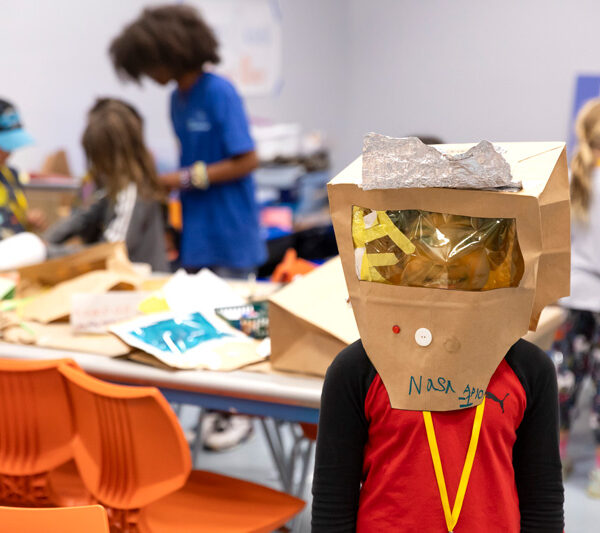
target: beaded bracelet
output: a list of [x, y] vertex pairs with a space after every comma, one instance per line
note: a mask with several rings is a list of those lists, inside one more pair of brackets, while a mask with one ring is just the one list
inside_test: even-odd
[[180, 186], [182, 189], [186, 189], [191, 188], [191, 180], [192, 176], [191, 171], [189, 167], [185, 167], [185, 168], [180, 169], [179, 174], [180, 182]]

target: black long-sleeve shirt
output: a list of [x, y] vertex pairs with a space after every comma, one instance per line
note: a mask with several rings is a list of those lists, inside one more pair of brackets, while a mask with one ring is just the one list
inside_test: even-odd
[[[325, 380], [319, 424], [313, 491], [312, 533], [414, 531], [443, 532], [447, 530], [421, 412], [392, 409], [384, 385], [359, 341], [341, 352], [329, 369]], [[534, 345], [520, 339], [509, 351], [490, 380], [477, 451], [461, 514], [454, 533], [482, 531], [489, 533], [560, 533], [564, 526], [563, 503], [564, 499], [558, 443], [558, 404], [555, 371], [550, 359]], [[475, 408], [433, 414], [433, 420], [451, 507], [453, 506], [471, 434]]]

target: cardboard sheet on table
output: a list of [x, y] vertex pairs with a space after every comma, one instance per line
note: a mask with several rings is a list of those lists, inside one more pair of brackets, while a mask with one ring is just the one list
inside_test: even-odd
[[25, 343], [58, 350], [69, 350], [113, 357], [128, 355], [132, 350], [129, 346], [112, 334], [74, 334], [69, 324], [41, 324], [34, 322], [27, 321], [22, 323], [26, 328], [16, 325], [9, 330], [5, 330], [3, 340], [19, 344]]
[[91, 271], [100, 270], [112, 270], [130, 274], [134, 274], [134, 270], [128, 258], [126, 248], [123, 242], [103, 243], [92, 246], [74, 254], [49, 260], [44, 262], [19, 269], [19, 285], [18, 290], [20, 296], [26, 296], [38, 291], [45, 286], [53, 286]]
[[[242, 369], [246, 372], [251, 372], [253, 373], [264, 374], [285, 376], [289, 376], [293, 373], [288, 370], [278, 370], [273, 368], [272, 364], [270, 360], [266, 360], [261, 362], [248, 365]], [[300, 377], [310, 377], [316, 379], [314, 373], [293, 372]]]
[[169, 370], [173, 371], [177, 369], [166, 364], [161, 361], [152, 355], [148, 354], [142, 351], [136, 350], [129, 354], [127, 358], [130, 360], [164, 370]]
[[30, 301], [23, 309], [22, 319], [33, 320], [43, 323], [48, 323], [67, 318], [70, 314], [72, 296], [79, 293], [100, 294], [113, 289], [118, 290], [135, 290], [141, 283], [140, 278], [133, 274], [118, 271], [99, 270], [89, 272], [71, 280], [59, 284], [46, 292], [40, 294]]
[[340, 257], [329, 261], [314, 271], [294, 281], [269, 298], [269, 311], [271, 346], [271, 359], [273, 368], [317, 375], [323, 375], [337, 353], [360, 337], [351, 307], [347, 302], [348, 297]]
[[234, 356], [228, 355], [225, 352], [221, 358], [221, 365], [217, 368], [208, 368], [205, 364], [192, 368], [186, 366], [182, 367], [168, 363], [152, 355], [145, 352], [136, 350], [127, 357], [134, 361], [152, 366], [157, 368], [169, 370], [209, 370], [226, 372], [251, 367], [264, 362], [264, 356], [260, 356], [256, 351], [256, 347], [259, 343], [253, 343], [254, 347], [242, 346], [243, 351]]
[[271, 373], [279, 373], [275, 370], [274, 370], [270, 361], [271, 360], [267, 360], [249, 365], [244, 368], [245, 371], [251, 372], [268, 374]]

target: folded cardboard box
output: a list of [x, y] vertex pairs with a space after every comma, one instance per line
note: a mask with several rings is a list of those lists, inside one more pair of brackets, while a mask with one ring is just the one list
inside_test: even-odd
[[269, 298], [269, 310], [271, 345], [271, 361], [274, 369], [300, 372], [322, 376], [337, 354], [344, 348], [359, 338], [359, 333], [351, 307], [348, 302], [348, 294], [339, 257], [329, 261], [309, 274], [297, 279]]
[[22, 268], [18, 270], [19, 279], [18, 290], [19, 297], [31, 296], [44, 288], [53, 286], [86, 273], [97, 270], [110, 270], [128, 273], [133, 273], [134, 269], [128, 258], [126, 247], [122, 241], [115, 243], [103, 243], [88, 247], [78, 253], [52, 259], [41, 263]]

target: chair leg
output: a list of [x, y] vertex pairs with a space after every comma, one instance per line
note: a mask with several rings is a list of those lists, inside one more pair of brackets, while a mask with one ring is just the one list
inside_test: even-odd
[[[302, 436], [298, 439], [295, 453], [294, 464], [295, 466], [299, 462], [298, 466], [300, 467], [300, 478], [297, 485], [295, 485], [292, 494], [298, 498], [303, 499], [306, 485], [311, 458], [315, 447], [315, 442]], [[305, 521], [303, 521], [302, 513], [294, 518], [289, 525], [292, 533], [302, 533], [302, 526]]]
[[272, 431], [267, 420], [261, 417], [260, 421], [274, 462], [279, 474], [283, 489], [289, 493], [291, 488], [291, 482], [288, 476], [287, 462], [286, 459], [282, 439], [275, 422]]
[[202, 435], [202, 429], [204, 418], [206, 413], [205, 409], [201, 408], [200, 411], [195, 429], [195, 436], [193, 442], [191, 443], [192, 463], [196, 468], [198, 455], [200, 454], [203, 444]]
[[305, 489], [308, 476], [308, 470], [310, 465], [310, 461], [314, 451], [315, 447], [315, 442], [307, 439], [307, 444], [304, 452], [301, 458], [302, 464], [301, 476], [297, 490], [295, 495], [299, 498], [303, 497]]
[[289, 453], [289, 456], [286, 457], [286, 462], [287, 476], [290, 483], [290, 494], [294, 494], [295, 476], [295, 467], [298, 454], [298, 441], [293, 443], [293, 444]]

